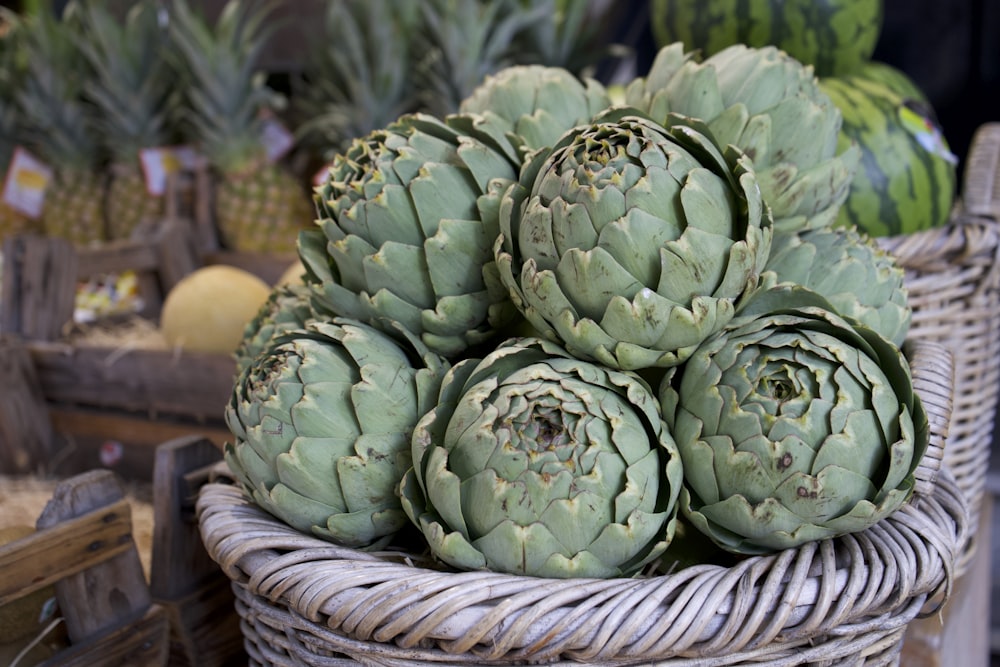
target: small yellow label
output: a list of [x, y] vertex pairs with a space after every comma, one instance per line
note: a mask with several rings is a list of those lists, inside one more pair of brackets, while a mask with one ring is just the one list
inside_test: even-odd
[[18, 187], [27, 190], [43, 190], [46, 186], [48, 180], [45, 175], [37, 171], [26, 169], [22, 169], [17, 171], [14, 175], [15, 182]]

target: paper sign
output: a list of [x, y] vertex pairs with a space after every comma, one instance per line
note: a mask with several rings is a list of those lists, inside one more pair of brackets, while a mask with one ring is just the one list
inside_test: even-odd
[[194, 171], [197, 160], [197, 153], [191, 146], [171, 146], [141, 149], [139, 156], [147, 191], [152, 196], [161, 196], [165, 194], [169, 177], [182, 171]]
[[262, 139], [266, 152], [268, 161], [272, 163], [277, 162], [291, 149], [294, 144], [294, 136], [280, 121], [272, 117], [268, 117], [263, 120], [262, 129]]
[[44, 202], [45, 191], [53, 175], [52, 169], [40, 160], [21, 147], [17, 147], [14, 152], [5, 179], [1, 198], [4, 203], [32, 219], [40, 218]]

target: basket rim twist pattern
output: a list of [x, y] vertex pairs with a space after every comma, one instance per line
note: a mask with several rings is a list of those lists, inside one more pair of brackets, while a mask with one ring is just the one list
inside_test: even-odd
[[258, 645], [263, 632], [274, 633], [264, 644], [305, 661], [270, 663], [297, 665], [352, 664], [337, 661], [337, 654], [372, 665], [428, 665], [474, 659], [477, 664], [559, 663], [567, 660], [609, 665], [650, 664], [653, 659], [676, 665], [801, 664], [805, 648], [831, 642], [822, 655], [826, 664], [833, 646], [852, 646], [854, 665], [861, 644], [897, 654], [905, 624], [919, 613], [935, 611], [949, 596], [957, 556], [967, 537], [969, 511], [964, 494], [940, 458], [950, 419], [952, 380], [949, 351], [941, 344], [916, 340], [907, 348], [917, 390], [930, 416], [933, 454], [922, 461], [921, 488], [904, 508], [865, 531], [762, 556], [748, 557], [729, 567], [705, 564], [654, 577], [607, 579], [545, 579], [490, 572], [459, 572], [436, 569], [416, 555], [391, 551], [368, 553], [341, 547], [297, 531], [252, 504], [237, 485], [219, 480], [202, 487], [197, 503], [200, 531], [209, 553], [229, 577], [239, 598], [247, 646]]

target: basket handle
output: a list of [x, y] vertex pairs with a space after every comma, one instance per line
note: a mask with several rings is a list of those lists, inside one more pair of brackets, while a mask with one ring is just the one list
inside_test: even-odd
[[953, 408], [954, 368], [953, 355], [945, 345], [937, 341], [922, 339], [912, 339], [907, 341], [904, 348], [911, 368], [914, 389], [920, 399], [927, 414], [929, 425], [929, 441], [927, 449], [914, 474], [916, 479], [915, 494], [920, 497], [932, 496], [941, 470], [946, 442], [950, 428]]
[[980, 125], [973, 135], [963, 174], [963, 188], [961, 196], [962, 208], [966, 214], [1000, 220], [1000, 123], [994, 122]]

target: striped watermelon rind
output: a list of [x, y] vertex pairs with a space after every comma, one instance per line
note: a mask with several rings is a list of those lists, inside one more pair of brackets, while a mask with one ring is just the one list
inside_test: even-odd
[[854, 72], [872, 57], [882, 29], [884, 10], [883, 0], [650, 0], [651, 29], [659, 47], [682, 41], [687, 50], [700, 50], [703, 57], [707, 57], [731, 45], [741, 43], [753, 47], [775, 45], [803, 63], [813, 66], [818, 76], [840, 76]]
[[928, 99], [924, 91], [903, 71], [887, 63], [876, 61], [867, 62], [856, 72], [857, 76], [873, 81], [881, 83], [904, 99], [913, 99], [928, 104]]
[[838, 142], [841, 148], [855, 141], [861, 150], [861, 161], [851, 185], [847, 199], [840, 209], [835, 224], [841, 226], [853, 225], [872, 236], [891, 236], [910, 233], [943, 225], [948, 221], [954, 201], [957, 184], [956, 164], [943, 156], [925, 148], [902, 120], [901, 111], [907, 101], [883, 83], [857, 76], [820, 79], [820, 86], [840, 109], [843, 119]]

